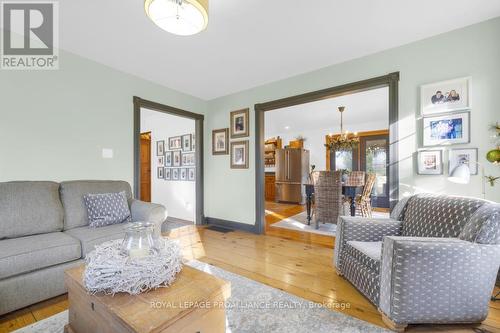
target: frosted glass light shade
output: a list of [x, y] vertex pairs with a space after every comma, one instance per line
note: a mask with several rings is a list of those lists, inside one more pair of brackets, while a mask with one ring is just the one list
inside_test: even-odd
[[176, 35], [187, 36], [196, 34], [206, 29], [208, 22], [208, 0], [145, 0], [145, 10], [147, 15], [157, 26], [166, 31]]
[[448, 178], [448, 180], [454, 183], [463, 184], [468, 184], [470, 181], [470, 170], [467, 164], [461, 164], [454, 169]]

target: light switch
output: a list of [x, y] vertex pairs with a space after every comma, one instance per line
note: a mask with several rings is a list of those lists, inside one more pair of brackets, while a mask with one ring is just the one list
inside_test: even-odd
[[105, 159], [112, 159], [113, 157], [113, 149], [105, 148], [103, 148], [102, 151], [102, 157]]

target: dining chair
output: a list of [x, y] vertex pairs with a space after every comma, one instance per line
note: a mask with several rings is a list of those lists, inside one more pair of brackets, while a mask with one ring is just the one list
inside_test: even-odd
[[372, 217], [371, 197], [371, 193], [373, 189], [376, 179], [376, 174], [372, 173], [368, 173], [362, 194], [356, 198], [356, 207], [361, 213], [362, 217]]
[[365, 172], [363, 171], [351, 171], [347, 177], [345, 185], [348, 186], [364, 186], [365, 184]]
[[314, 218], [316, 230], [319, 228], [319, 222], [337, 224], [338, 218], [342, 211], [342, 190], [341, 171], [314, 171], [311, 175], [314, 187], [315, 205], [313, 218]]

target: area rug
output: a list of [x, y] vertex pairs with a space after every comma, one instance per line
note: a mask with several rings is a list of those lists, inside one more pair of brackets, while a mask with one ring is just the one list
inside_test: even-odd
[[[299, 231], [307, 232], [329, 236], [335, 237], [336, 231], [336, 224], [324, 223], [326, 224], [320, 223], [319, 225], [319, 229], [316, 230], [314, 220], [312, 220], [310, 225], [307, 224], [307, 212], [302, 212], [298, 214], [284, 219], [278, 222], [271, 224], [271, 227], [275, 227]], [[372, 218], [388, 218], [390, 213], [377, 212], [372, 212]]]
[[[266, 332], [288, 333], [299, 332], [347, 332], [351, 333], [372, 332], [391, 332], [385, 329], [357, 319], [336, 311], [330, 310], [317, 304], [241, 276], [226, 271], [217, 267], [196, 261], [191, 261], [188, 265], [231, 282], [231, 296], [228, 301], [228, 306], [226, 311], [227, 321], [227, 333], [241, 332], [245, 333]], [[68, 312], [65, 311], [51, 317], [16, 331], [16, 333], [62, 333], [64, 325], [68, 322]]]
[[281, 228], [312, 233], [335, 237], [336, 231], [336, 225], [329, 223], [319, 223], [319, 229], [316, 230], [314, 220], [311, 220], [311, 224], [307, 226], [307, 212], [302, 212], [298, 214], [284, 219], [278, 222], [271, 224], [271, 227]]

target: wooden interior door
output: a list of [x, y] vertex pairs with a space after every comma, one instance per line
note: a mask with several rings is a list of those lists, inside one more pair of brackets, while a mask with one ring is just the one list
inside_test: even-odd
[[146, 133], [141, 133], [140, 144], [140, 200], [147, 202], [151, 202], [151, 131]]

